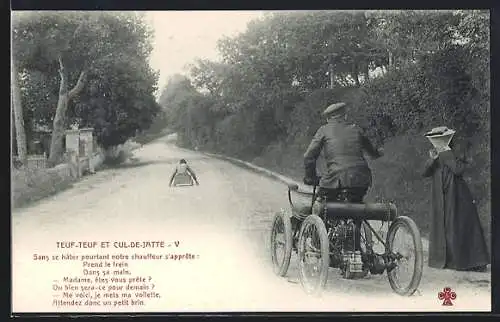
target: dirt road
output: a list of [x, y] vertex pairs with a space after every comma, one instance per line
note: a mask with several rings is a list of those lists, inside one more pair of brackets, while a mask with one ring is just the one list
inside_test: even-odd
[[[231, 164], [196, 153], [179, 149], [163, 138], [135, 151], [136, 162], [118, 169], [103, 170], [80, 181], [71, 189], [26, 208], [15, 210], [12, 215], [13, 312], [81, 312], [262, 311], [450, 311], [457, 310], [490, 311], [490, 273], [463, 273], [425, 268], [418, 294], [407, 299], [393, 294], [385, 275], [354, 281], [342, 280], [335, 269], [330, 271], [326, 295], [320, 298], [306, 297], [298, 283], [294, 256], [287, 278], [273, 276], [267, 248], [270, 223], [275, 211], [287, 207], [286, 188], [283, 184]], [[179, 158], [187, 158], [199, 177], [201, 186], [168, 188], [168, 180]], [[453, 306], [442, 306], [437, 293], [450, 286], [457, 296]], [[110, 258], [97, 258], [98, 253]]]

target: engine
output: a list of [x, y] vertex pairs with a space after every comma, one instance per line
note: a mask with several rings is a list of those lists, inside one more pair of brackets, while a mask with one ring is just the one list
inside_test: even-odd
[[355, 248], [356, 224], [351, 220], [330, 220], [328, 223], [330, 228], [329, 231], [329, 237], [331, 253], [330, 258], [330, 265], [341, 269], [341, 274], [346, 278], [352, 278], [366, 276], [366, 270], [363, 270], [363, 262], [361, 252]]
[[331, 255], [330, 261], [332, 267], [340, 267], [344, 261], [344, 254], [348, 252], [354, 252], [355, 242], [355, 226], [352, 221], [338, 220], [329, 220], [328, 223], [329, 230], [328, 235], [330, 243]]
[[343, 255], [343, 250], [342, 243], [344, 234], [343, 233], [343, 229], [344, 227], [341, 221], [329, 221], [328, 226], [329, 227], [328, 233], [328, 237], [330, 245], [330, 267], [339, 267], [342, 261]]

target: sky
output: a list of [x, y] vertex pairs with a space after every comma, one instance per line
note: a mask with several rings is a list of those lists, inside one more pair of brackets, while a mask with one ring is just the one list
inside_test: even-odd
[[177, 73], [187, 74], [186, 65], [194, 62], [196, 58], [215, 60], [219, 58], [216, 48], [217, 40], [224, 36], [233, 36], [245, 30], [248, 22], [262, 15], [263, 11], [152, 11], [146, 13], [147, 20], [155, 30], [154, 47], [150, 60], [151, 67], [160, 72], [157, 97], [167, 82], [169, 77]]

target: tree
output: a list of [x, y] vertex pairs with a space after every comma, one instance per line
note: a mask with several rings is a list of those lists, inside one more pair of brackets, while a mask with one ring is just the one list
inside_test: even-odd
[[186, 107], [191, 99], [199, 94], [186, 76], [175, 74], [168, 81], [160, 96], [159, 103], [165, 111], [165, 114], [168, 121], [176, 130], [180, 130], [185, 126], [190, 127], [189, 124], [181, 124], [180, 120], [187, 111]]
[[[453, 57], [458, 34], [469, 39], [469, 43], [487, 44], [483, 27], [489, 20], [472, 18], [468, 13], [459, 14], [449, 11], [311, 11], [270, 13], [249, 23], [246, 31], [234, 37], [223, 37], [217, 45], [222, 58], [222, 62], [197, 61], [191, 70], [191, 78], [196, 89], [215, 101], [209, 108], [222, 110], [224, 114], [220, 115], [216, 127], [221, 135], [215, 135], [214, 140], [225, 135], [247, 138], [245, 149], [268, 145], [272, 142], [285, 140], [306, 128], [315, 127], [313, 120], [321, 107], [315, 106], [312, 101], [322, 102], [353, 97], [360, 101], [366, 88], [380, 89], [383, 94], [380, 100], [359, 107], [367, 111], [357, 113], [368, 120], [364, 122], [369, 124], [371, 115], [385, 132], [381, 139], [409, 126], [417, 128], [421, 125], [418, 120], [411, 124], [405, 123], [415, 115], [434, 114], [429, 108], [436, 99], [435, 92], [428, 87], [438, 88], [437, 84], [449, 77], [436, 66], [428, 67], [425, 61], [445, 61], [437, 57]], [[378, 67], [393, 69], [382, 78], [388, 78], [386, 82], [370, 87], [370, 83], [375, 82], [369, 75]], [[451, 95], [447, 84], [440, 99], [447, 108], [454, 105], [447, 100]], [[303, 103], [312, 94], [324, 92], [334, 94]], [[231, 145], [230, 140], [220, 140], [221, 145]], [[477, 81], [485, 85], [484, 79], [476, 77]], [[459, 67], [460, 63], [452, 63], [446, 65]], [[229, 151], [236, 152], [237, 148], [230, 147]], [[462, 100], [468, 101], [469, 97], [465, 95]], [[405, 83], [396, 86], [398, 80]], [[418, 76], [420, 80], [410, 81]], [[177, 118], [186, 121], [191, 118]], [[440, 76], [433, 80], [432, 75]], [[465, 103], [461, 108], [467, 110]]]
[[[83, 50], [83, 48], [75, 48], [79, 35], [86, 27], [85, 20], [72, 14], [67, 16], [53, 13], [31, 14], [22, 13], [15, 21], [14, 36], [15, 54], [20, 56], [25, 68], [53, 69], [57, 65], [60, 78], [59, 89], [59, 97], [53, 123], [53, 128], [49, 159], [49, 164], [54, 165], [59, 162], [62, 155], [63, 140], [66, 123], [65, 116], [68, 104], [82, 89], [87, 72], [86, 67], [81, 70], [75, 86], [69, 90], [68, 60], [71, 61], [72, 50]], [[41, 67], [45, 63], [48, 67]]]
[[18, 77], [18, 73], [15, 62], [13, 56], [11, 59], [11, 80], [12, 102], [12, 109], [14, 116], [14, 124], [16, 136], [16, 141], [18, 157], [22, 164], [26, 164], [27, 158], [27, 147], [25, 130], [21, 97], [19, 87]]
[[59, 80], [57, 74], [51, 75], [35, 70], [24, 70], [19, 80], [21, 96], [25, 118], [25, 123], [27, 134], [34, 126], [43, 126], [45, 127], [51, 125], [54, 115], [54, 107], [57, 106], [59, 87]]
[[387, 63], [390, 68], [397, 67], [416, 60], [423, 55], [441, 50], [452, 43], [456, 27], [459, 21], [453, 11], [449, 10], [434, 11], [428, 10], [407, 10], [401, 11], [367, 11], [366, 15], [370, 23], [369, 36], [375, 47], [377, 47], [381, 53], [385, 53]]
[[460, 18], [460, 22], [457, 27], [458, 38], [468, 53], [468, 60], [465, 66], [472, 79], [473, 84], [479, 93], [479, 100], [473, 106], [474, 111], [481, 115], [482, 123], [480, 128], [486, 138], [481, 144], [485, 151], [489, 151], [490, 119], [490, 102], [491, 98], [490, 81], [490, 62], [491, 58], [490, 49], [490, 19], [488, 10], [460, 10], [456, 12], [456, 16]]
[[[102, 83], [112, 86], [124, 85], [105, 78], [108, 70], [119, 70], [125, 75], [128, 71], [123, 69], [123, 62], [130, 62], [127, 67], [132, 69], [134, 63], [140, 65], [135, 76], [144, 72], [147, 85], [129, 88], [129, 91], [137, 89], [141, 94], [133, 100], [122, 100], [126, 106], [137, 108], [141, 95], [147, 95], [143, 103], [151, 107], [146, 113], [155, 113], [156, 108], [151, 101], [152, 93], [156, 84], [157, 75], [143, 65], [151, 51], [150, 37], [152, 32], [145, 24], [142, 15], [130, 13], [88, 12], [83, 13], [79, 12], [62, 13], [44, 12], [42, 13], [17, 13], [14, 17], [13, 39], [14, 51], [21, 63], [21, 68], [31, 74], [35, 71], [41, 72], [48, 79], [58, 78], [57, 105], [52, 117], [52, 139], [49, 160], [52, 165], [60, 160], [65, 129], [69, 124], [68, 116], [78, 117], [90, 126], [103, 124], [102, 120], [91, 120], [91, 118], [73, 111], [68, 115], [68, 108], [73, 109], [77, 100], [81, 111], [91, 111], [82, 107], [86, 103], [76, 98], [83, 93], [88, 82], [98, 83], [98, 78]], [[106, 122], [111, 128], [103, 130], [101, 126], [100, 138], [109, 138], [114, 135], [114, 130], [119, 131], [118, 138], [108, 142], [118, 142], [134, 134], [137, 126], [126, 127], [125, 132], [115, 127], [113, 122]], [[105, 91], [101, 89], [95, 90], [95, 85], [91, 96], [95, 99], [105, 96]], [[133, 87], [142, 81], [128, 76], [128, 81]], [[139, 127], [148, 125], [149, 121], [138, 117]], [[113, 95], [115, 104], [120, 96]], [[97, 117], [99, 113], [90, 113]], [[115, 87], [114, 92], [120, 92]]]
[[125, 56], [123, 60], [117, 56], [112, 63], [106, 63], [99, 67], [99, 72], [89, 75], [86, 87], [75, 101], [74, 107], [69, 111], [69, 115], [76, 124], [85, 127], [93, 127], [99, 144], [104, 148], [108, 148], [121, 144], [142, 130], [149, 128], [156, 116], [160, 111], [160, 107], [156, 102], [153, 95], [157, 77], [150, 69], [146, 61]]

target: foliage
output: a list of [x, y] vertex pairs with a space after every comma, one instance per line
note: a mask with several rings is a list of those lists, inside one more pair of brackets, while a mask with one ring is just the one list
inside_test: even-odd
[[324, 122], [324, 118], [321, 114], [327, 106], [339, 101], [345, 101], [351, 91], [356, 91], [356, 88], [344, 87], [339, 87], [332, 89], [319, 89], [311, 93], [293, 109], [290, 116], [290, 120], [287, 124], [288, 140], [302, 141], [304, 138], [307, 142], [314, 135], [316, 131]]
[[[391, 54], [393, 60], [392, 65], [399, 68], [407, 63], [413, 61], [423, 54], [435, 52], [444, 48], [453, 42], [455, 31], [459, 22], [459, 18], [453, 11], [447, 10], [433, 11], [435, 10], [406, 10], [404, 11], [372, 11], [366, 12], [370, 22], [370, 29], [369, 34], [373, 41], [385, 51]], [[391, 65], [387, 60], [387, 64]]]
[[11, 178], [12, 182], [12, 207], [15, 208], [21, 207], [31, 203], [55, 194], [70, 187], [74, 181], [74, 179], [71, 175], [69, 165], [60, 165], [60, 166], [48, 169], [37, 169], [23, 168], [22, 170], [12, 169], [12, 174]]
[[81, 95], [76, 99], [74, 107], [69, 113], [80, 126], [86, 127], [90, 126], [95, 128], [95, 132], [99, 143], [106, 148], [124, 143], [127, 139], [132, 137], [141, 130], [149, 128], [153, 122], [155, 116], [159, 113], [160, 108], [152, 94], [155, 89], [156, 78], [145, 61], [116, 61], [112, 64], [102, 66], [99, 74], [92, 75], [88, 81], [88, 85]]
[[[154, 99], [153, 93], [156, 89], [157, 76], [148, 65], [148, 57], [152, 49], [151, 41], [152, 31], [146, 24], [142, 15], [133, 13], [89, 12], [21, 12], [13, 15], [13, 51], [22, 73], [22, 92], [27, 126], [43, 125], [52, 127], [61, 91], [76, 84], [82, 72], [86, 72], [85, 85], [79, 95], [69, 102], [69, 111], [64, 113], [66, 127], [72, 124], [95, 127], [99, 144], [108, 147], [122, 143], [150, 125], [159, 109]], [[62, 84], [63, 73], [67, 78], [67, 84]]]
[[[304, 128], [313, 128], [318, 125], [319, 110], [325, 107], [325, 102], [304, 103], [304, 99], [313, 92], [326, 87], [339, 89], [359, 87], [363, 83], [361, 95], [335, 96], [336, 100], [345, 99], [354, 105], [353, 119], [374, 130], [378, 141], [382, 143], [386, 137], [411, 131], [419, 131], [423, 125], [452, 117], [454, 121], [451, 126], [467, 124], [466, 132], [470, 133], [482, 125], [487, 117], [483, 110], [470, 112], [479, 96], [470, 69], [464, 68], [471, 55], [463, 46], [455, 43], [482, 28], [484, 24], [468, 26], [467, 21], [477, 21], [469, 17], [468, 12], [440, 11], [410, 11], [398, 12], [376, 11], [307, 11], [299, 12], [272, 13], [249, 23], [247, 31], [235, 37], [220, 39], [219, 48], [223, 62], [199, 61], [192, 68], [190, 89], [205, 92], [205, 99], [211, 101], [209, 109], [221, 111], [219, 117], [231, 117], [232, 122], [240, 123], [242, 119], [255, 120], [255, 124], [247, 124], [245, 135], [257, 151], [272, 141], [289, 140]], [[392, 71], [384, 74], [382, 82], [377, 79], [370, 81], [371, 75], [378, 66]], [[227, 120], [218, 120], [223, 128], [228, 128]], [[234, 128], [244, 132], [243, 124], [235, 124]], [[390, 66], [389, 53], [394, 61]], [[484, 41], [484, 37], [479, 37], [477, 41]], [[311, 103], [318, 106], [303, 106]], [[206, 123], [214, 123], [212, 119]]]
[[376, 137], [379, 142], [383, 142], [387, 137], [409, 133], [419, 133], [432, 126], [446, 124], [467, 136], [471, 136], [480, 129], [480, 116], [472, 107], [477, 97], [478, 93], [464, 67], [467, 57], [461, 48], [451, 47], [444, 50], [423, 58], [420, 64], [408, 66], [407, 68], [390, 72], [385, 77], [374, 80], [365, 86], [360, 94], [353, 103], [352, 114], [354, 119], [368, 130], [372, 137]]
[[421, 133], [435, 126], [446, 125], [457, 130], [456, 140], [459, 144], [459, 152], [475, 162], [469, 184], [477, 199], [483, 222], [488, 216], [489, 184], [489, 112], [490, 108], [489, 69], [489, 12], [476, 10], [408, 11], [310, 11], [270, 13], [249, 23], [246, 31], [235, 37], [221, 39], [218, 46], [223, 61], [215, 62], [204, 60], [197, 61], [191, 70], [191, 81], [184, 79], [182, 88], [169, 87], [169, 97], [178, 97], [169, 101], [168, 108], [175, 116], [167, 120], [182, 136], [182, 144], [252, 160], [300, 180], [303, 173], [302, 155], [312, 136], [323, 121], [320, 114], [327, 105], [337, 101], [348, 102], [348, 118], [363, 127], [377, 146], [383, 145], [389, 152], [388, 157], [372, 164], [375, 174], [372, 198], [396, 200], [402, 211], [414, 216], [425, 232], [428, 219], [424, 208], [428, 202], [427, 185], [417, 171], [430, 146]]
[[25, 70], [20, 81], [21, 92], [23, 105], [23, 110], [25, 117], [25, 122], [27, 133], [31, 132], [36, 126], [50, 125], [52, 121], [55, 108], [58, 98], [58, 88], [59, 86], [57, 77], [50, 77], [42, 72], [35, 70]]

